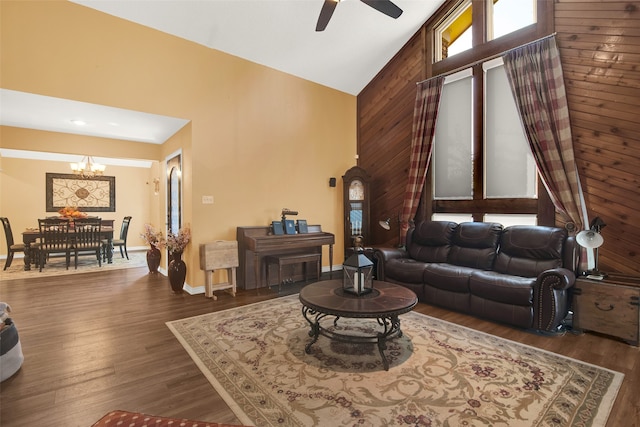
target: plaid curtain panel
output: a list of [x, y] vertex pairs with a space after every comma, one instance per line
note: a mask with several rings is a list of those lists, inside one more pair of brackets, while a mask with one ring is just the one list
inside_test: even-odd
[[409, 227], [409, 222], [413, 220], [417, 210], [425, 180], [428, 167], [431, 157], [435, 126], [441, 93], [444, 82], [444, 76], [438, 76], [431, 79], [418, 83], [416, 99], [414, 109], [409, 175], [404, 197], [400, 220], [401, 224], [400, 231], [400, 245], [405, 246], [406, 234]]
[[538, 170], [556, 208], [567, 222], [573, 222], [578, 232], [588, 223], [579, 176], [574, 156], [569, 114], [560, 58], [554, 37], [549, 37], [511, 50], [503, 56], [504, 64], [508, 79]]

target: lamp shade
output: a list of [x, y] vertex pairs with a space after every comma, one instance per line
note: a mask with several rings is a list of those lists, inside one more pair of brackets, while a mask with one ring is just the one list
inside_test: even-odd
[[593, 230], [584, 230], [577, 234], [576, 239], [578, 244], [586, 248], [597, 248], [601, 246], [604, 242], [603, 236], [597, 232]]
[[379, 225], [384, 229], [386, 230], [390, 230], [391, 227], [390, 224], [391, 219], [389, 218], [385, 219], [387, 220], [383, 220], [379, 221]]

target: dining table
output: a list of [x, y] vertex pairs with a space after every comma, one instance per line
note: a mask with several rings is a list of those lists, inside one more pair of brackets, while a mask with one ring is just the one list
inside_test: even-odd
[[[27, 271], [31, 270], [31, 266], [35, 261], [31, 247], [31, 244], [41, 237], [39, 228], [28, 228], [22, 232], [23, 242], [25, 246], [24, 253], [24, 270]], [[107, 226], [101, 226], [101, 238], [107, 241], [107, 262], [111, 265], [113, 258], [113, 236], [114, 228]], [[73, 228], [69, 228], [69, 234], [72, 240], [75, 232]]]

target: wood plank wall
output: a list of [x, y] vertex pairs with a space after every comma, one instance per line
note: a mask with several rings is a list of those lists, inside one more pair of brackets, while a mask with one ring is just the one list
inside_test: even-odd
[[590, 218], [600, 216], [607, 225], [602, 231], [605, 242], [599, 253], [600, 269], [640, 273], [640, 123], [640, 1], [579, 1], [561, 0], [555, 4], [555, 24], [562, 61], [570, 110], [575, 151]]
[[[600, 249], [599, 261], [601, 270], [640, 274], [640, 99], [640, 2], [604, 0], [556, 0], [554, 14], [555, 26], [564, 72], [571, 118], [575, 151], [590, 218], [600, 216], [607, 225], [602, 232], [605, 242]], [[397, 215], [401, 208], [408, 170], [413, 105], [415, 98], [415, 83], [427, 77], [426, 62], [425, 31], [423, 27], [358, 96], [359, 164], [373, 176], [371, 215], [373, 226], [370, 245], [395, 245], [398, 241]], [[377, 220], [392, 216], [392, 230], [387, 232], [377, 226]]]
[[[424, 38], [424, 30], [420, 30], [362, 92], [358, 96], [358, 142], [359, 164], [372, 175], [371, 192], [371, 240], [364, 244], [369, 245], [397, 246], [399, 239], [399, 226], [397, 221], [402, 205], [407, 180], [412, 132], [413, 111], [416, 92], [416, 83], [426, 78], [424, 67], [426, 52]], [[391, 217], [391, 230], [387, 231], [378, 226], [378, 221]]]

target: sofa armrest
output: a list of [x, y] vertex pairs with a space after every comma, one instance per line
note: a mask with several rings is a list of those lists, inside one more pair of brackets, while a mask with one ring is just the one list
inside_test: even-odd
[[548, 285], [553, 287], [553, 289], [560, 290], [566, 290], [573, 286], [576, 278], [574, 273], [570, 270], [565, 268], [554, 268], [543, 272], [539, 275], [537, 280], [536, 287], [540, 287], [546, 281], [548, 281]]
[[377, 267], [376, 276], [377, 280], [384, 281], [385, 279], [385, 263], [393, 259], [405, 258], [409, 258], [408, 252], [403, 248], [392, 248], [378, 247], [374, 248], [374, 252], [373, 256]]
[[569, 290], [575, 283], [575, 274], [571, 271], [565, 268], [556, 268], [545, 271], [538, 276], [534, 289], [534, 328], [540, 331], [557, 332], [568, 313], [570, 302]]

